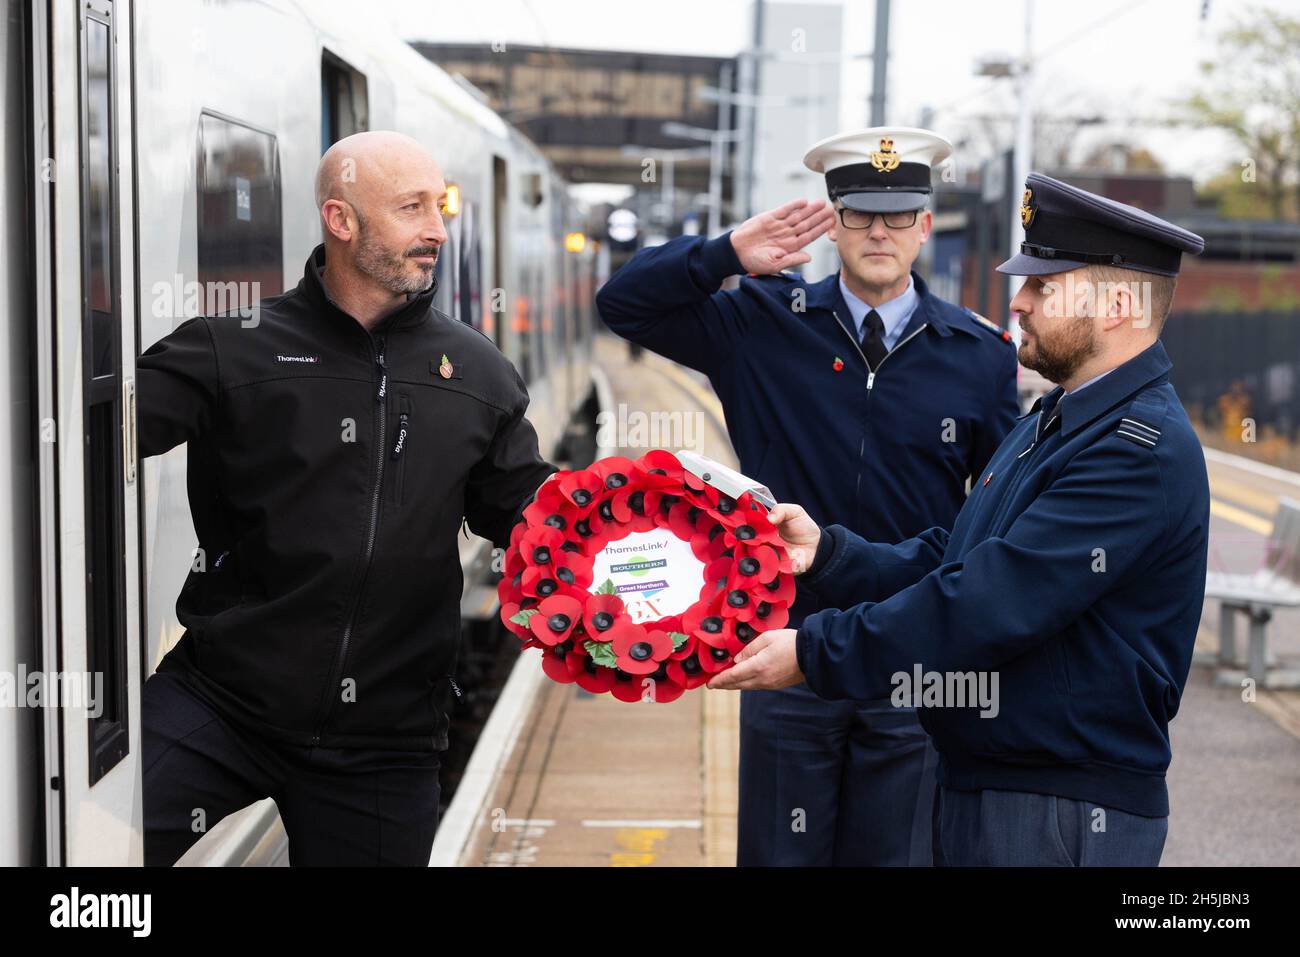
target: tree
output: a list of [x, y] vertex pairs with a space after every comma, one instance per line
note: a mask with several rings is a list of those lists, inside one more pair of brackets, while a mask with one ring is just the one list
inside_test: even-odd
[[1294, 218], [1300, 196], [1300, 55], [1300, 18], [1257, 6], [1246, 11], [1218, 39], [1216, 58], [1201, 64], [1203, 87], [1181, 103], [1189, 125], [1216, 127], [1228, 133], [1243, 150], [1238, 172], [1241, 182], [1256, 189], [1273, 219]]

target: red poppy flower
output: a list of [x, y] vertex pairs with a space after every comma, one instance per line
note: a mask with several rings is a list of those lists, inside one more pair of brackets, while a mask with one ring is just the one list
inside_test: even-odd
[[774, 605], [779, 604], [791, 605], [795, 599], [796, 589], [794, 577], [774, 575], [754, 590], [755, 596], [760, 600]]
[[665, 632], [682, 632], [681, 619], [680, 615], [670, 615], [660, 618], [654, 625]]
[[740, 543], [755, 548], [762, 543], [775, 547], [782, 547], [782, 541], [778, 532], [765, 517], [752, 514], [744, 516], [744, 521], [733, 528], [727, 528], [725, 532], [726, 547], [733, 548]]
[[644, 487], [672, 487], [682, 483], [685, 470], [675, 455], [664, 450], [651, 450], [634, 461], [636, 469], [645, 475]]
[[711, 604], [697, 603], [686, 610], [682, 616], [682, 631], [708, 645], [721, 648], [726, 640], [723, 636], [724, 621], [720, 611]]
[[524, 595], [538, 599], [544, 599], [561, 592], [562, 584], [554, 576], [552, 567], [546, 566], [534, 566], [525, 569], [521, 581], [522, 590]]
[[707, 565], [722, 556], [729, 546], [726, 540], [726, 526], [718, 522], [705, 512], [700, 523], [702, 527], [690, 538], [690, 545], [693, 553], [699, 560]]
[[529, 627], [535, 637], [548, 645], [556, 645], [567, 640], [575, 627], [581, 620], [582, 604], [579, 600], [563, 595], [557, 595], [544, 599], [538, 606], [538, 612], [529, 619]]
[[593, 640], [606, 641], [611, 639], [604, 636], [624, 611], [624, 602], [617, 594], [596, 594], [589, 597], [585, 603], [583, 618], [584, 629]]
[[512, 578], [524, 570], [526, 563], [517, 545], [511, 544], [506, 550], [503, 556], [503, 563], [502, 574], [507, 578]]
[[615, 683], [615, 673], [613, 669], [597, 665], [586, 653], [581, 655], [573, 654], [567, 655], [565, 660], [577, 684], [585, 690], [593, 694], [609, 692]]
[[754, 547], [746, 545], [736, 545], [730, 580], [732, 587], [753, 587], [776, 577], [780, 567], [780, 559], [776, 550], [769, 545], [761, 545]]
[[627, 525], [631, 531], [647, 531], [656, 527], [655, 514], [662, 493], [631, 487], [618, 490], [611, 500], [611, 510], [617, 522]]
[[648, 630], [624, 620], [617, 623], [609, 632], [613, 652], [617, 660], [617, 667], [628, 674], [650, 674], [658, 670], [659, 663], [667, 660], [673, 651], [673, 640], [664, 632], [658, 629]]
[[504, 576], [498, 585], [498, 596], [501, 603], [521, 603], [525, 597], [522, 587], [522, 580], [523, 574], [521, 570], [512, 575]]
[[703, 512], [697, 507], [684, 500], [680, 500], [670, 507], [668, 518], [668, 527], [678, 539], [688, 540], [697, 533], [696, 524], [698, 518]]
[[581, 514], [580, 510], [557, 493], [552, 501], [538, 501], [528, 506], [523, 513], [524, 521], [534, 527], [547, 527], [556, 529], [563, 534], [568, 535], [573, 523]]
[[593, 579], [593, 559], [585, 555], [580, 551], [572, 551], [565, 546], [552, 554], [552, 575], [559, 583], [584, 591], [591, 586]]
[[559, 552], [565, 540], [565, 534], [552, 526], [541, 525], [530, 528], [520, 542], [519, 550], [526, 563], [530, 566], [536, 565], [541, 566], [550, 563], [554, 555]]
[[647, 680], [645, 676], [629, 674], [615, 670], [613, 683], [609, 689], [612, 696], [622, 701], [633, 703], [642, 701], [643, 689], [643, 682]]
[[713, 673], [705, 669], [701, 664], [699, 657], [700, 653], [708, 654], [712, 650], [706, 645], [694, 647], [680, 660], [675, 659], [668, 662], [666, 668], [669, 677], [676, 683], [687, 689], [693, 689], [705, 684], [711, 679]]
[[521, 606], [516, 602], [509, 602], [501, 604], [500, 619], [503, 625], [512, 633], [524, 640], [528, 639], [532, 634], [529, 627], [510, 620], [515, 615], [519, 612]]
[[701, 647], [698, 656], [699, 664], [704, 671], [714, 674], [727, 669], [733, 662], [733, 657], [725, 648]]
[[580, 470], [566, 476], [557, 483], [563, 496], [577, 508], [580, 514], [585, 514], [595, 506], [603, 490], [603, 477], [586, 470]]
[[642, 685], [643, 690], [642, 701], [648, 696], [650, 701], [661, 704], [668, 703], [680, 697], [686, 691], [685, 684], [674, 681], [664, 667], [662, 675], [658, 674], [649, 677], [653, 684], [649, 689], [645, 689], [643, 678]]
[[755, 612], [752, 618], [748, 619], [751, 624], [761, 632], [786, 627], [789, 619], [789, 609], [787, 605], [767, 602], [760, 602], [755, 608]]
[[610, 456], [593, 463], [587, 471], [599, 478], [603, 490], [614, 491], [629, 485], [636, 471], [634, 462], [629, 458], [622, 456]]
[[567, 641], [557, 645], [544, 648], [542, 654], [542, 665], [544, 673], [554, 681], [561, 683], [572, 683], [577, 679], [569, 660], [582, 658], [573, 647], [572, 642]]
[[[677, 649], [670, 655], [669, 661], [685, 659], [694, 651], [700, 643], [699, 639], [689, 634]], [[679, 634], [686, 634], [678, 629], [672, 629]]]
[[760, 629], [756, 627], [752, 621], [744, 621], [733, 618], [728, 618], [724, 627], [725, 648], [732, 656], [736, 654], [761, 633]]

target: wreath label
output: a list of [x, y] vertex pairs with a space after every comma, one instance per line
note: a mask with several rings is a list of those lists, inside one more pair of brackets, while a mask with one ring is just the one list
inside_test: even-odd
[[785, 626], [795, 591], [789, 558], [762, 505], [747, 492], [736, 499], [703, 482], [669, 452], [657, 449], [635, 459], [614, 455], [583, 469], [555, 473], [539, 488], [511, 536], [498, 589], [503, 623], [529, 648], [541, 649], [543, 670], [551, 679], [628, 701], [671, 701], [731, 666], [735, 654], [762, 631]]
[[[657, 528], [650, 531], [631, 533], [621, 540], [612, 542], [595, 555], [593, 562], [593, 582], [610, 583], [613, 593], [622, 599], [626, 611], [634, 622], [640, 624], [672, 615], [679, 615], [697, 601], [706, 566], [693, 553], [689, 542], [679, 538], [668, 528]], [[598, 586], [594, 584], [589, 590], [594, 592]]]

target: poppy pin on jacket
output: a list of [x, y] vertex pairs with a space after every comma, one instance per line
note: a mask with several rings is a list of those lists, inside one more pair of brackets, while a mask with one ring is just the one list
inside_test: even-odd
[[454, 367], [446, 354], [442, 354], [441, 358], [441, 362], [438, 368], [439, 374], [445, 379], [450, 379], [454, 371]]
[[837, 372], [841, 371], [844, 367], [844, 364], [842, 360], [838, 355], [834, 359], [832, 366], [833, 370]]

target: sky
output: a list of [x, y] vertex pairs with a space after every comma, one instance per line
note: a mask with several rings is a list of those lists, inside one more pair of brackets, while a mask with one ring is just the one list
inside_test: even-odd
[[[1100, 0], [1088, 5], [1048, 0], [1031, 0], [1035, 109], [1050, 114], [1105, 117], [1106, 124], [1081, 130], [1082, 143], [1117, 140], [1147, 148], [1171, 171], [1202, 181], [1227, 166], [1237, 150], [1222, 133], [1169, 127], [1172, 104], [1200, 85], [1199, 64], [1214, 52], [1214, 36], [1248, 5], [1242, 0]], [[532, 45], [733, 56], [749, 42], [752, 13], [750, 0], [476, 0], [380, 0], [396, 33], [404, 38], [487, 43], [494, 40]], [[1021, 54], [1024, 48], [1026, 0], [892, 0], [886, 116], [889, 125], [918, 125], [925, 106], [934, 110], [932, 125], [938, 132], [969, 129], [975, 117], [986, 117], [975, 148], [1010, 145], [1010, 116], [1015, 104], [1012, 82], [975, 76], [981, 58]], [[843, 0], [845, 58], [841, 81], [841, 130], [867, 126], [871, 62], [849, 57], [872, 50], [874, 33], [875, 0]], [[1263, 5], [1300, 14], [1300, 0], [1262, 0]]]

